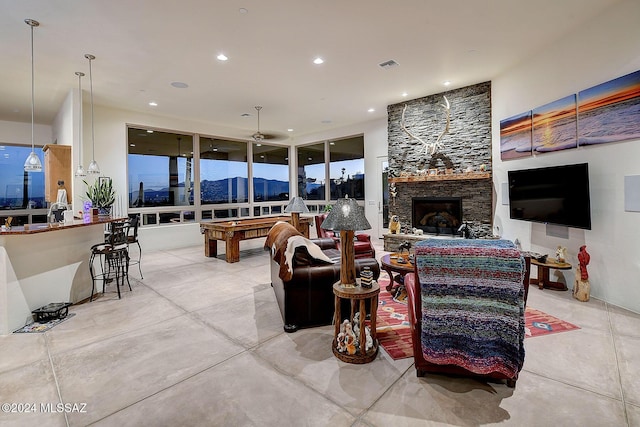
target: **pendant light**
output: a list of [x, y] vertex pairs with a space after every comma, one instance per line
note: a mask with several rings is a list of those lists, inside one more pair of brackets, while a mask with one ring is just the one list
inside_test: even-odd
[[86, 177], [86, 172], [82, 165], [82, 151], [83, 129], [83, 103], [82, 99], [83, 99], [82, 93], [81, 78], [86, 74], [82, 72], [74, 72], [78, 76], [79, 100], [79, 124], [78, 155], [78, 166], [74, 176], [79, 177]]
[[90, 91], [91, 111], [91, 124], [92, 146], [92, 160], [89, 165], [87, 171], [90, 174], [100, 174], [100, 169], [98, 164], [95, 159], [95, 137], [94, 126], [94, 103], [93, 99], [92, 76], [92, 69], [91, 64], [95, 57], [94, 55], [90, 54], [85, 54], [85, 58], [89, 60]]
[[256, 106], [254, 107], [257, 111], [257, 117], [258, 125], [257, 132], [252, 135], [252, 137], [257, 144], [257, 146], [261, 146], [261, 144], [265, 138], [263, 134], [260, 131], [260, 110], [263, 108], [260, 106]]
[[34, 139], [34, 88], [34, 58], [33, 29], [40, 25], [38, 21], [31, 19], [25, 19], [24, 22], [31, 27], [31, 147], [32, 149], [24, 164], [24, 171], [29, 172], [42, 172], [42, 164], [35, 152]]

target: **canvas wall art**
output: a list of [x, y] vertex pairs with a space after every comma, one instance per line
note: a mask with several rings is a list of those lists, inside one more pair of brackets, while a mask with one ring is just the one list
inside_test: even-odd
[[578, 140], [580, 146], [592, 145], [634, 139], [640, 139], [640, 70], [582, 91], [578, 95]]
[[577, 147], [577, 114], [576, 95], [574, 94], [534, 109], [532, 113], [533, 141], [532, 144], [534, 152], [539, 153], [558, 151]]
[[501, 160], [507, 160], [531, 156], [532, 148], [532, 111], [526, 112], [500, 121], [500, 146]]

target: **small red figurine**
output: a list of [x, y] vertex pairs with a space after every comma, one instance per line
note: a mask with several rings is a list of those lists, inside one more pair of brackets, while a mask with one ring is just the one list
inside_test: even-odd
[[579, 262], [580, 268], [580, 272], [581, 280], [588, 280], [588, 275], [587, 266], [590, 261], [590, 256], [586, 249], [586, 245], [582, 245], [579, 250], [577, 257]]

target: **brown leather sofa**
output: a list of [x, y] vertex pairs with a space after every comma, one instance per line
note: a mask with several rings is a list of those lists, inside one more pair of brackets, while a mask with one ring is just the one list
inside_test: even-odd
[[[270, 231], [265, 244], [265, 248], [272, 251], [270, 259], [271, 279], [272, 285], [283, 320], [285, 332], [294, 332], [301, 328], [330, 325], [333, 320], [335, 301], [333, 291], [333, 284], [340, 281], [340, 252], [336, 249], [334, 240], [330, 238], [309, 240], [318, 247], [335, 263], [329, 263], [312, 257], [306, 247], [302, 246], [296, 248], [292, 259], [293, 271], [282, 274], [284, 260], [275, 261], [274, 246], [278, 246], [278, 241], [285, 241], [286, 234], [295, 235], [301, 235], [294, 228], [287, 224], [273, 227]], [[355, 260], [357, 277], [364, 266], [370, 267], [376, 281], [380, 274], [380, 269], [377, 261], [373, 258], [362, 258]], [[341, 309], [347, 312], [350, 308], [345, 306]]]
[[[370, 235], [363, 233], [356, 233], [354, 242], [355, 258], [375, 258], [375, 250], [370, 239]], [[330, 238], [334, 240], [336, 249], [340, 249], [339, 238], [339, 234], [335, 234], [333, 231], [322, 229], [321, 226], [328, 214], [321, 214], [314, 217], [318, 238]]]

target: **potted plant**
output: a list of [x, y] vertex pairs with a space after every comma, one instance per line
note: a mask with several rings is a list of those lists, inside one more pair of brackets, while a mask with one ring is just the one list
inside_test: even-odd
[[103, 177], [99, 177], [90, 186], [85, 180], [84, 182], [87, 186], [86, 196], [92, 203], [92, 207], [97, 208], [99, 216], [108, 216], [111, 212], [111, 207], [115, 201], [115, 191], [113, 187], [111, 178]]

